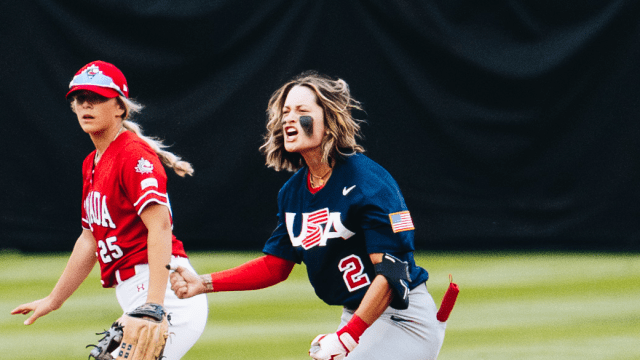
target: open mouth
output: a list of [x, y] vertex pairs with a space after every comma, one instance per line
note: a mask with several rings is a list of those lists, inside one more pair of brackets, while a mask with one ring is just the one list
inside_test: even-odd
[[94, 117], [90, 115], [83, 115], [83, 117], [82, 118], [86, 120], [94, 119]]
[[291, 137], [297, 135], [298, 133], [297, 129], [294, 127], [286, 127], [285, 129], [285, 133], [287, 137]]

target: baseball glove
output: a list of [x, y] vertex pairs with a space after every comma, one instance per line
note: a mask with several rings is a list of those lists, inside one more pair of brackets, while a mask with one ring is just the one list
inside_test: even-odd
[[97, 345], [87, 345], [94, 346], [89, 356], [99, 360], [113, 360], [114, 350], [118, 349], [116, 353], [116, 360], [156, 360], [162, 357], [168, 334], [168, 322], [167, 315], [161, 305], [150, 303], [146, 303], [123, 316], [111, 325], [110, 329], [97, 335], [105, 335]]

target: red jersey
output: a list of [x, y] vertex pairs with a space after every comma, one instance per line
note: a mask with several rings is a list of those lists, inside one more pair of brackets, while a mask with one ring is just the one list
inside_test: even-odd
[[[140, 216], [145, 207], [150, 204], [155, 203], [167, 206], [171, 212], [170, 204], [166, 189], [167, 177], [162, 164], [156, 153], [146, 142], [130, 131], [124, 131], [108, 147], [95, 167], [94, 165], [95, 151], [88, 155], [83, 164], [83, 193], [82, 224], [83, 228], [91, 231], [97, 243], [97, 256], [101, 269], [101, 281], [104, 288], [112, 287], [131, 276], [135, 264], [148, 264], [147, 253], [147, 239], [148, 231]], [[172, 254], [181, 257], [187, 257], [182, 242], [172, 235]]]

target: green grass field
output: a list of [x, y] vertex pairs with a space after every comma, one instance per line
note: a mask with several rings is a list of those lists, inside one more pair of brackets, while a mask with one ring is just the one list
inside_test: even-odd
[[[430, 271], [429, 290], [438, 304], [447, 288], [450, 272], [460, 288], [458, 301], [449, 321], [440, 360], [486, 359], [490, 360], [577, 359], [640, 359], [640, 254], [510, 253], [432, 253], [418, 252], [416, 262]], [[84, 345], [96, 343], [99, 338], [95, 333], [106, 329], [121, 314], [113, 289], [101, 289], [97, 267], [75, 294], [57, 311], [28, 326], [21, 324], [27, 316], [8, 314], [17, 305], [46, 296], [55, 284], [67, 261], [68, 254], [44, 255], [25, 255], [13, 252], [0, 252], [0, 356], [3, 360], [22, 359], [86, 359], [89, 352]], [[252, 292], [209, 294], [210, 315], [204, 334], [184, 359], [307, 359], [308, 344], [317, 334], [336, 331], [341, 308], [327, 306], [316, 298], [307, 280], [304, 266], [297, 266], [288, 280], [271, 288]], [[192, 264], [201, 273], [225, 269], [257, 257], [260, 253], [191, 253]]]

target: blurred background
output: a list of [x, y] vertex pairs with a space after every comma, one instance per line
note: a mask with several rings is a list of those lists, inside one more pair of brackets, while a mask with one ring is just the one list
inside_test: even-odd
[[0, 179], [0, 248], [27, 251], [70, 251], [81, 230], [81, 163], [94, 148], [88, 136], [82, 132], [64, 97], [76, 70], [94, 59], [117, 65], [127, 77], [131, 96], [147, 107], [138, 118], [146, 133], [161, 138], [196, 168], [194, 177], [183, 179], [168, 171], [176, 237], [184, 241], [187, 251], [218, 249], [260, 249], [276, 225], [277, 192], [291, 174], [267, 169], [259, 151], [265, 127], [267, 102], [272, 92], [299, 72], [311, 69], [346, 80], [365, 110], [355, 117], [367, 120], [362, 141], [367, 155], [390, 171], [400, 185], [416, 226], [416, 247], [420, 250], [510, 249], [639, 251], [640, 245], [639, 161], [640, 65], [640, 2], [634, 0], [576, 1], [371, 0], [169, 1], [59, 1], [38, 0], [3, 2], [0, 26], [1, 121], [0, 148], [4, 158]]

